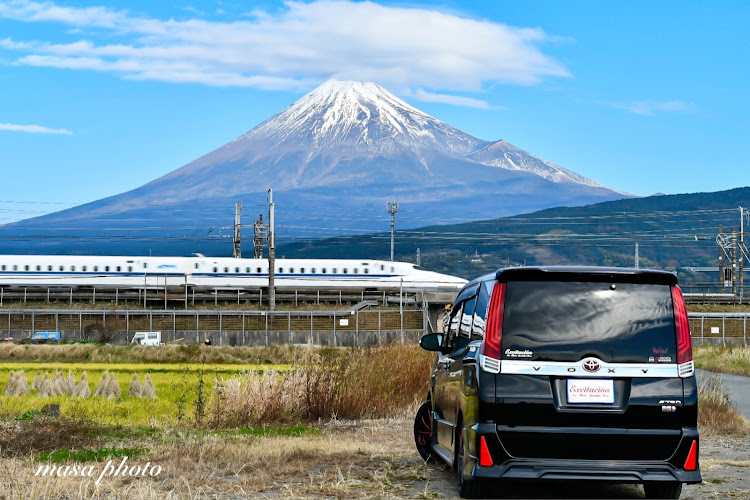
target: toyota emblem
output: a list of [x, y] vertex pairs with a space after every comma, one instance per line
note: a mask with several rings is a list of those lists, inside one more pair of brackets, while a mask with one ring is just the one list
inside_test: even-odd
[[583, 367], [584, 371], [589, 372], [597, 372], [600, 368], [601, 367], [599, 361], [595, 359], [588, 359], [583, 362]]

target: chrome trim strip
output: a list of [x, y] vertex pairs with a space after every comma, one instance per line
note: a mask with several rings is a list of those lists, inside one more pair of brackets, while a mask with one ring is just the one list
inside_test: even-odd
[[452, 423], [444, 419], [438, 417], [436, 412], [433, 412], [433, 421], [438, 422], [448, 426], [452, 428], [454, 428], [458, 425], [456, 423]]
[[501, 364], [500, 374], [514, 374], [556, 376], [583, 378], [675, 378], [679, 377], [678, 366], [674, 364], [660, 363], [609, 363], [599, 360], [600, 369], [595, 372], [588, 372], [583, 369], [583, 360], [575, 362], [540, 362], [525, 360], [510, 360], [504, 359]]

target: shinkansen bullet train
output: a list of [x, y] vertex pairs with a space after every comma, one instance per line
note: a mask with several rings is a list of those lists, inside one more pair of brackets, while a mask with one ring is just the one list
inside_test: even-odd
[[[268, 286], [268, 260], [261, 259], [213, 258], [198, 254], [192, 257], [69, 256], [40, 255], [34, 256], [0, 255], [0, 287], [62, 288], [118, 288], [189, 287], [199, 289], [256, 289]], [[315, 259], [275, 259], [275, 287], [283, 289], [358, 289], [420, 291], [459, 291], [467, 281], [453, 276], [423, 270], [409, 263], [373, 260]]]

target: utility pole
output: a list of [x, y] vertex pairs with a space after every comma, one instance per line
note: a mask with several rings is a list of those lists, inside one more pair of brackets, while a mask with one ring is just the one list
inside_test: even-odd
[[635, 266], [634, 266], [637, 270], [639, 267], [639, 246], [637, 242], [635, 244], [635, 251], [634, 262]]
[[421, 253], [420, 248], [417, 248], [416, 253], [416, 265], [419, 266], [421, 265]]
[[745, 249], [744, 242], [744, 214], [743, 207], [741, 206], [739, 207], [740, 215], [740, 230], [739, 234], [738, 255], [738, 286], [741, 299], [743, 295], [743, 285], [744, 277], [743, 279], [744, 263], [744, 253]]
[[242, 201], [235, 204], [235, 213], [234, 234], [233, 238], [234, 248], [234, 258], [241, 258], [241, 217]]
[[275, 309], [275, 249], [275, 221], [273, 197], [272, 189], [268, 189], [269, 213], [269, 229], [268, 233], [269, 251], [268, 263], [269, 265], [269, 309], [272, 313]]
[[[720, 293], [724, 286], [725, 279], [724, 272], [724, 260], [723, 249], [721, 245], [719, 247], [719, 259], [718, 263], [719, 273]], [[719, 225], [719, 229], [718, 233], [720, 236], [723, 232], [723, 225]]]
[[394, 261], [394, 251], [395, 239], [394, 241], [395, 233], [395, 215], [399, 209], [399, 205], [395, 200], [387, 203], [387, 212], [391, 214], [391, 220], [390, 224], [391, 228], [391, 244], [390, 261]]
[[737, 236], [736, 227], [732, 227], [731, 246], [731, 276], [732, 292], [735, 296], [737, 293], [737, 265], [738, 243]]
[[254, 249], [254, 259], [263, 259], [263, 245], [264, 247], [263, 238], [264, 229], [263, 224], [263, 216], [262, 212], [259, 216], [259, 220], [254, 221], [254, 237], [253, 241]]

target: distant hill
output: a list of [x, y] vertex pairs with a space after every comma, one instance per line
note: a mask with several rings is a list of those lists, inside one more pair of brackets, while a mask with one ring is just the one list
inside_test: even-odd
[[[396, 233], [396, 255], [399, 260], [415, 261], [416, 249], [420, 248], [423, 267], [468, 278], [492, 271], [504, 265], [533, 264], [553, 265], [564, 264], [633, 266], [634, 250], [638, 242], [641, 267], [669, 269], [686, 266], [717, 266], [719, 250], [715, 240], [720, 223], [728, 233], [733, 225], [739, 227], [739, 206], [750, 207], [750, 186], [721, 192], [654, 196], [605, 202], [581, 207], [559, 207], [517, 216], [459, 224], [431, 226]], [[347, 256], [356, 257], [387, 258], [390, 250], [390, 233], [379, 233], [367, 235], [329, 239], [282, 246], [277, 253], [288, 257]], [[716, 280], [716, 276], [682, 271], [682, 281]], [[750, 239], [750, 225], [746, 221], [747, 234]]]
[[[329, 80], [278, 114], [233, 141], [137, 189], [60, 212], [0, 227], [0, 253], [114, 253], [179, 255], [194, 252], [226, 254], [232, 246], [215, 238], [221, 227], [233, 224], [235, 202], [244, 201], [246, 225], [265, 207], [267, 188], [273, 188], [278, 208], [279, 241], [375, 231], [381, 226], [386, 202], [395, 198], [401, 205], [401, 228], [412, 227], [427, 223], [436, 224], [463, 211], [463, 221], [517, 214], [559, 205], [579, 205], [629, 196], [522, 150], [502, 140], [492, 142], [479, 139], [425, 114], [374, 83]], [[420, 214], [420, 221], [406, 221], [404, 214]]]

